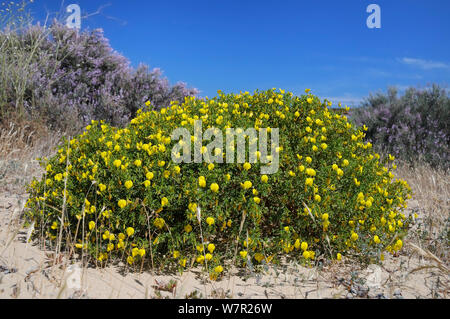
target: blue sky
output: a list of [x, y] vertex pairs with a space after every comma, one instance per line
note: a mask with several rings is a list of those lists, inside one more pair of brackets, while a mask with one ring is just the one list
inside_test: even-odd
[[[316, 95], [352, 106], [371, 93], [386, 91], [388, 86], [396, 86], [403, 91], [407, 86], [424, 87], [434, 82], [448, 88], [450, 73], [450, 0], [348, 0], [242, 1], [193, 0], [189, 1], [115, 0], [85, 0], [77, 1], [35, 0], [32, 9], [38, 19], [42, 19], [46, 12], [56, 12], [72, 3], [80, 4], [82, 15], [90, 15], [82, 20], [82, 29], [102, 28], [114, 49], [126, 56], [134, 66], [142, 63], [161, 68], [172, 84], [181, 80], [201, 90], [201, 96], [215, 96], [218, 89], [228, 92], [251, 91], [256, 89], [281, 88], [300, 94], [307, 88], [311, 88]], [[366, 9], [370, 3], [377, 3], [381, 9], [381, 29], [369, 29], [366, 24], [367, 14]], [[100, 8], [100, 14], [93, 14]]]

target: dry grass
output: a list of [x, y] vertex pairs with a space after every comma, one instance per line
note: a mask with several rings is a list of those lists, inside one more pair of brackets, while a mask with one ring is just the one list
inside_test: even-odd
[[450, 235], [449, 231], [450, 218], [449, 214], [450, 210], [450, 172], [434, 169], [425, 164], [421, 164], [415, 168], [411, 168], [407, 166], [401, 166], [398, 171], [397, 175], [408, 182], [413, 191], [413, 197], [409, 204], [411, 210], [417, 213], [419, 217], [416, 225], [412, 230], [409, 235], [410, 240], [421, 248], [429, 251], [448, 264], [449, 260], [448, 251]]
[[62, 134], [50, 132], [45, 126], [37, 122], [29, 121], [19, 121], [15, 119], [0, 121], [0, 191], [13, 192], [23, 194], [25, 190], [24, 185], [30, 182], [33, 177], [37, 177], [41, 172], [40, 166], [36, 158], [50, 156], [59, 142]]

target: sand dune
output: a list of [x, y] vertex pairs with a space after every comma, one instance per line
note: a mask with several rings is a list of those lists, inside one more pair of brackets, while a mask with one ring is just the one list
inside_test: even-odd
[[205, 278], [200, 269], [190, 269], [182, 274], [156, 274], [146, 269], [141, 273], [134, 273], [119, 265], [100, 269], [81, 267], [79, 262], [70, 261], [62, 258], [55, 264], [52, 252], [44, 252], [34, 243], [26, 243], [27, 230], [22, 228], [20, 217], [20, 196], [2, 192], [0, 196], [0, 298], [188, 298], [322, 298], [431, 298], [436, 297], [447, 298], [448, 277], [445, 273], [445, 265], [441, 264], [441, 269], [437, 268], [440, 264], [432, 258], [414, 252], [414, 246], [408, 245], [399, 257], [388, 256], [383, 265], [356, 266], [350, 261], [307, 267], [294, 264], [270, 265], [260, 273], [255, 273], [249, 270], [234, 269], [221, 280], [216, 282]]

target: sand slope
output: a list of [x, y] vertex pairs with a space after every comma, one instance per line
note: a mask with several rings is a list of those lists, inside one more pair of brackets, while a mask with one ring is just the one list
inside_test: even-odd
[[[218, 282], [207, 280], [199, 269], [191, 269], [181, 274], [151, 274], [147, 269], [140, 273], [130, 273], [125, 267], [113, 266], [101, 269], [87, 268], [82, 269], [79, 262], [74, 264], [70, 261], [62, 259], [55, 265], [52, 252], [44, 252], [35, 244], [26, 242], [27, 230], [22, 228], [20, 217], [20, 207], [23, 203], [25, 196], [5, 192], [0, 194], [0, 298], [184, 298], [188, 297], [215, 298], [436, 298], [447, 298], [448, 277], [443, 269], [436, 268], [439, 263], [414, 251], [408, 245], [399, 257], [388, 256], [382, 266], [372, 265], [364, 269], [350, 262], [343, 261], [322, 267], [308, 267], [292, 264], [277, 266], [271, 265], [261, 273], [254, 273], [249, 270], [233, 270]], [[175, 288], [169, 286], [170, 280], [175, 282]]]

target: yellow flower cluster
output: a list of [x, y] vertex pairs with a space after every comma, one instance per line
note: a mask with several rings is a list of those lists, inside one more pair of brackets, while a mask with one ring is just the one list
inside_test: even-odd
[[[394, 252], [402, 248], [402, 241], [411, 219], [402, 213], [410, 196], [410, 189], [406, 182], [394, 178], [392, 161], [383, 161], [364, 140], [364, 128], [355, 128], [344, 115], [345, 109], [331, 107], [331, 102], [321, 100], [307, 91], [305, 95], [297, 96], [283, 90], [273, 90], [227, 94], [221, 92], [213, 99], [189, 97], [182, 103], [174, 102], [167, 108], [138, 113], [128, 126], [120, 129], [95, 121], [79, 136], [63, 144], [55, 156], [41, 162], [45, 172], [42, 180], [34, 180], [28, 188], [27, 217], [45, 230], [45, 239], [56, 240], [60, 227], [60, 209], [65, 201], [67, 217], [63, 228], [74, 241], [63, 243], [85, 251], [102, 263], [114, 258], [122, 258], [131, 265], [150, 263], [146, 251], [152, 251], [152, 263], [166, 265], [171, 259], [180, 270], [194, 264], [203, 265], [215, 279], [223, 273], [224, 259], [229, 258], [230, 245], [238, 238], [239, 264], [244, 265], [250, 260], [257, 263], [277, 262], [282, 255], [308, 263], [320, 255], [339, 260], [348, 252], [380, 257], [383, 251]], [[273, 128], [279, 128], [280, 144], [266, 158], [280, 157], [279, 171], [270, 175], [260, 175], [261, 161], [251, 162], [248, 154], [243, 164], [220, 161], [213, 163], [175, 163], [172, 157], [181, 158], [181, 153], [172, 154], [175, 145], [193, 145], [197, 140], [194, 130], [194, 121], [201, 121], [204, 130], [214, 128], [223, 133], [229, 128], [253, 128], [258, 131], [264, 127], [271, 134]], [[181, 126], [191, 132], [190, 140], [172, 140], [172, 132]], [[236, 150], [235, 144], [230, 147], [213, 147], [214, 155], [226, 157], [229, 149]], [[208, 147], [202, 145], [201, 156], [208, 156]], [[260, 160], [264, 150], [258, 150], [255, 155]]]

